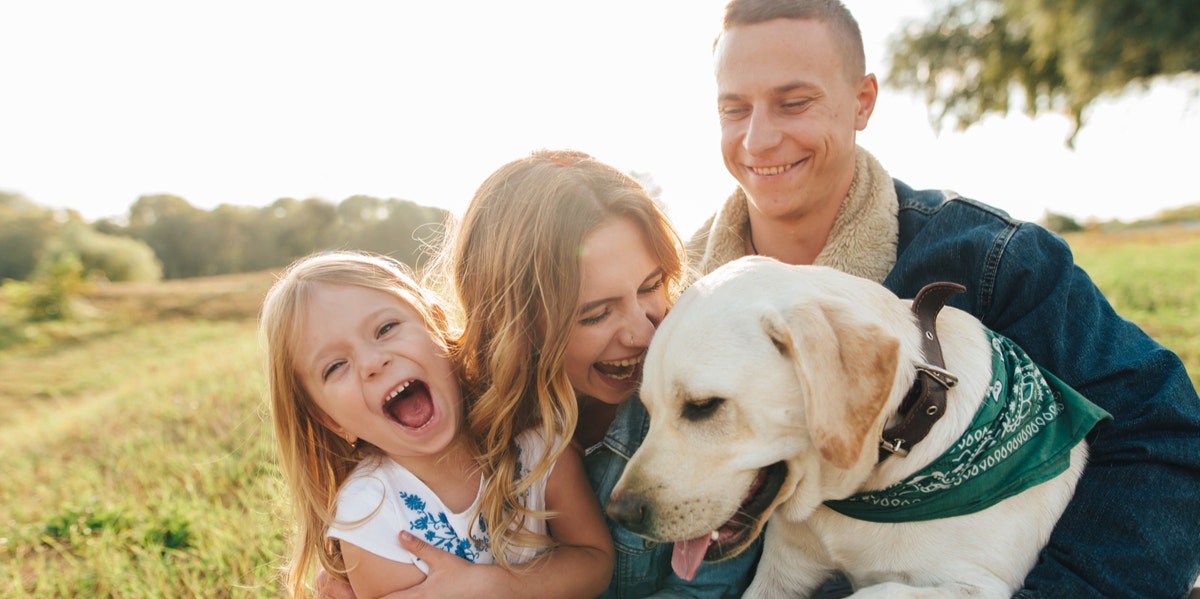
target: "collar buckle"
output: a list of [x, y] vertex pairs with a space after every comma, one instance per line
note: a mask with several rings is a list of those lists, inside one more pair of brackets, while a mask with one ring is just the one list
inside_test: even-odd
[[888, 453], [902, 457], [906, 457], [910, 451], [902, 446], [905, 441], [901, 438], [897, 438], [891, 441], [884, 439], [880, 439], [880, 449], [888, 452]]
[[925, 373], [944, 388], [948, 390], [956, 386], [958, 382], [958, 377], [942, 368], [928, 363], [919, 363], [914, 366], [919, 371]]

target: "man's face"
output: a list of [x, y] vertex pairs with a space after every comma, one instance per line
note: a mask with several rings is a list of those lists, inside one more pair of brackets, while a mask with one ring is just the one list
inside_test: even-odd
[[778, 19], [733, 27], [722, 34], [714, 51], [723, 158], [728, 169], [746, 192], [754, 209], [770, 220], [794, 220], [817, 212], [833, 216], [846, 195], [854, 175], [856, 132], [865, 128], [873, 108], [878, 86], [873, 75], [850, 74], [833, 31], [823, 22], [812, 20]]

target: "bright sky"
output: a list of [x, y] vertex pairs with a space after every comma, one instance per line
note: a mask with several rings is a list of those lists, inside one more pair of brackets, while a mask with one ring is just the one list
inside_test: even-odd
[[[208, 210], [222, 203], [262, 205], [281, 197], [319, 197], [336, 203], [353, 194], [407, 199], [460, 212], [477, 186], [495, 167], [540, 147], [574, 147], [625, 170], [651, 174], [680, 232], [689, 235], [734, 187], [720, 159], [710, 48], [725, 0], [609, 0], [584, 3], [543, 0], [445, 2], [411, 1], [208, 0], [204, 2], [15, 0], [0, 3], [0, 190], [19, 193], [44, 206], [77, 208], [89, 219], [122, 214], [142, 194], [172, 193]], [[1095, 106], [1073, 152], [1063, 146], [1069, 124], [1060, 116], [994, 118], [964, 134], [947, 131], [936, 137], [918, 98], [884, 87], [872, 122], [859, 139], [893, 175], [917, 187], [951, 188], [1034, 221], [1047, 209], [1080, 217], [1136, 219], [1168, 207], [1200, 202], [1194, 179], [1200, 135], [1200, 103], [1185, 85], [1161, 85]], [[863, 29], [869, 69], [884, 77], [886, 42], [907, 19], [929, 15], [933, 0], [848, 0]]]

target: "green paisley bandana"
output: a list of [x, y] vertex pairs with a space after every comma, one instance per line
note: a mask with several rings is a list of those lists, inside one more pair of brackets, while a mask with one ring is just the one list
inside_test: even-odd
[[993, 381], [972, 423], [956, 443], [931, 464], [904, 480], [883, 490], [859, 493], [843, 500], [826, 501], [825, 505], [838, 512], [856, 519], [887, 523], [919, 521], [956, 516], [978, 512], [1055, 476], [1068, 468], [1070, 450], [1101, 421], [1112, 420], [1110, 415], [1051, 374], [1041, 369], [1013, 342], [991, 331], [987, 331], [993, 350]]

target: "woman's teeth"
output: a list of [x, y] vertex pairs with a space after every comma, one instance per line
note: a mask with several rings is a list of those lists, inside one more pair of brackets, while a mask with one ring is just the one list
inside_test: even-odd
[[626, 380], [631, 378], [636, 375], [638, 366], [643, 362], [644, 354], [630, 359], [618, 360], [602, 362], [596, 362], [596, 368], [600, 373], [610, 378], [618, 380]]

